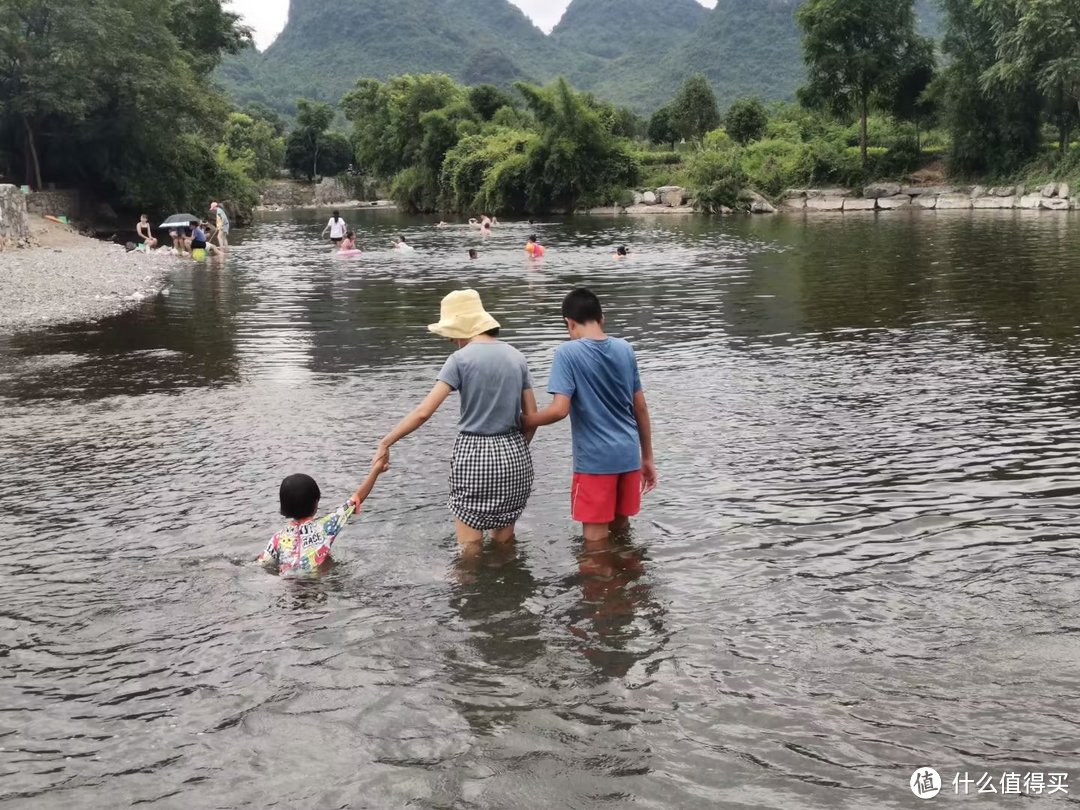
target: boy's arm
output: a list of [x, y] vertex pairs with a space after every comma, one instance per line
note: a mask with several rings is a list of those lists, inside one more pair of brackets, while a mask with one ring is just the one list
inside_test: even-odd
[[571, 398], [562, 394], [555, 394], [551, 404], [537, 413], [523, 415], [523, 422], [526, 429], [534, 431], [538, 428], [556, 423], [564, 419], [570, 414]]
[[645, 396], [643, 391], [639, 390], [634, 394], [634, 411], [640, 439], [642, 459], [642, 494], [650, 492], [656, 487], [658, 478], [653, 453], [651, 418]]
[[[522, 391], [522, 401], [523, 427], [526, 418], [535, 415], [537, 411], [537, 406], [534, 392], [531, 388], [527, 388]], [[536, 428], [529, 428], [525, 427], [524, 432], [526, 442], [531, 444], [536, 432]]]

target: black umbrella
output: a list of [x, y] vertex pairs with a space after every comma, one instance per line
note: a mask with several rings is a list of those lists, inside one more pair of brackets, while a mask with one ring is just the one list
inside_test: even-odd
[[173, 214], [158, 227], [162, 229], [184, 227], [188, 227], [193, 222], [199, 221], [198, 217], [187, 213]]

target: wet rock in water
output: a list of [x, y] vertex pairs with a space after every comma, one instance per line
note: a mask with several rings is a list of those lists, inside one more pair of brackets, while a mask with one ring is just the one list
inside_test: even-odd
[[911, 202], [912, 198], [906, 195], [898, 195], [890, 197], [877, 199], [877, 206], [879, 210], [896, 210], [906, 208], [910, 208], [912, 204]]
[[844, 201], [843, 210], [845, 213], [850, 212], [873, 212], [876, 208], [876, 199], [848, 198]]
[[1010, 209], [1014, 208], [1016, 204], [1016, 200], [1015, 196], [994, 196], [986, 196], [973, 200], [973, 209], [988, 210], [986, 209], [995, 210]]
[[1069, 209], [1069, 200], [1064, 198], [1059, 197], [1047, 198], [1045, 197], [1040, 200], [1040, 208], [1046, 210], [1060, 211]]
[[813, 211], [842, 211], [844, 207], [845, 198], [840, 196], [813, 196], [806, 199], [806, 209]]
[[973, 202], [969, 192], [965, 193], [943, 194], [938, 197], [936, 208], [938, 210], [963, 210], [972, 208]]

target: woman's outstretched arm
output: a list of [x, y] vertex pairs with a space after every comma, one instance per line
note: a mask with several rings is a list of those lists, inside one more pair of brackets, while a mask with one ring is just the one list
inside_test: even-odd
[[439, 381], [421, 403], [381, 440], [372, 462], [384, 457], [388, 468], [389, 465], [389, 452], [391, 447], [403, 438], [413, 433], [426, 423], [436, 412], [453, 390], [447, 383]]

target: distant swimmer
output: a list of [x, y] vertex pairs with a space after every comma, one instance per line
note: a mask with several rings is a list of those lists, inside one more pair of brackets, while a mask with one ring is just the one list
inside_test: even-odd
[[415, 250], [412, 246], [408, 244], [404, 236], [398, 236], [396, 241], [393, 246], [394, 249], [400, 252], [412, 252]]
[[629, 252], [625, 246], [619, 246], [613, 256], [614, 259], [623, 259], [628, 257]]
[[339, 252], [357, 251], [354, 231], [351, 230], [346, 232], [345, 236], [339, 244]]
[[436, 227], [442, 229], [450, 227], [449, 223], [448, 223], [444, 221], [440, 221], [437, 225]]
[[348, 231], [348, 227], [344, 219], [341, 218], [339, 211], [335, 210], [323, 231], [321, 236], [325, 237], [329, 233], [331, 241], [337, 245], [343, 241]]
[[477, 260], [479, 257], [478, 251], [474, 248], [470, 248], [468, 252], [470, 260]]
[[530, 236], [525, 247], [525, 251], [534, 259], [542, 258], [545, 254], [545, 248], [537, 242], [537, 238], [535, 234]]

